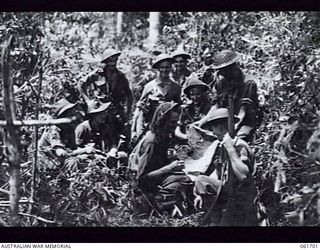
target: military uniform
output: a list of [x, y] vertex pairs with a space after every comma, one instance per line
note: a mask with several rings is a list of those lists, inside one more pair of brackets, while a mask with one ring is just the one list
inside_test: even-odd
[[108, 130], [106, 124], [106, 128], [105, 132], [99, 133], [101, 132], [95, 131], [93, 130], [90, 124], [90, 120], [87, 120], [82, 122], [82, 123], [78, 125], [75, 131], [75, 135], [76, 143], [78, 147], [84, 147], [88, 144], [93, 143], [95, 148], [104, 151], [109, 151], [112, 144], [113, 143], [110, 143], [111, 136], [108, 136], [108, 132], [110, 131], [110, 127]]
[[[255, 170], [254, 165], [254, 157], [252, 151], [246, 142], [241, 139], [237, 139], [235, 143], [235, 149], [242, 162], [246, 164], [249, 169], [249, 173], [246, 179], [242, 180], [237, 179], [230, 165], [231, 163], [228, 154], [222, 145], [217, 146], [211, 163], [204, 175], [198, 176], [195, 180], [195, 192], [205, 197], [204, 202], [204, 208], [205, 210], [209, 209], [217, 194], [218, 191], [219, 195], [212, 210], [211, 209], [208, 221], [210, 225], [221, 226], [258, 226], [257, 209], [254, 200], [257, 194], [257, 190], [252, 176]], [[221, 191], [219, 192], [217, 186], [210, 176], [214, 170], [216, 170], [218, 178], [222, 183]]]

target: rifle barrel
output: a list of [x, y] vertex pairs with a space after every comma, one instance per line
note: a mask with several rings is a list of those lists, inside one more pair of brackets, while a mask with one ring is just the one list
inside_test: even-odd
[[228, 99], [228, 107], [229, 105], [228, 112], [229, 112], [228, 117], [228, 132], [229, 134], [233, 139], [234, 135], [235, 128], [234, 119], [234, 110], [233, 95], [230, 93], [229, 92]]

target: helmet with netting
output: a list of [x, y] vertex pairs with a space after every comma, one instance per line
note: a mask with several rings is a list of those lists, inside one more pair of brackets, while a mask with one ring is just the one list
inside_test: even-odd
[[239, 56], [237, 53], [230, 50], [224, 50], [219, 52], [218, 52], [214, 55], [213, 59], [212, 68], [215, 69], [220, 69], [230, 65], [238, 61], [239, 60]]

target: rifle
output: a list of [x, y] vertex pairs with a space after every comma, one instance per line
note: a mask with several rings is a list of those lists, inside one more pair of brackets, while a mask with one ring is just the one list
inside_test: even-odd
[[[224, 150], [223, 153], [223, 159], [226, 160], [228, 159], [228, 167], [227, 172], [228, 172], [227, 176], [229, 184], [228, 183], [227, 189], [228, 187], [227, 194], [227, 202], [225, 211], [222, 215], [220, 222], [220, 226], [231, 226], [232, 224], [232, 216], [227, 212], [231, 212], [232, 203], [234, 199], [235, 189], [234, 181], [235, 177], [234, 173], [232, 169], [231, 163], [228, 157], [226, 150]], [[235, 131], [234, 116], [234, 98], [237, 94], [237, 90], [236, 89], [233, 95], [230, 91], [228, 97], [228, 132], [231, 138], [234, 138]], [[228, 213], [228, 214], [225, 218], [224, 215]]]

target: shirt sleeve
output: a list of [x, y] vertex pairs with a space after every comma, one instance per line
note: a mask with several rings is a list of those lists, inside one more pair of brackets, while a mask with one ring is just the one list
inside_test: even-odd
[[132, 96], [132, 92], [129, 85], [130, 85], [128, 80], [124, 74], [122, 73], [120, 73], [121, 80], [122, 90], [125, 96], [130, 97], [128, 96]]
[[248, 100], [252, 101], [250, 103], [251, 107], [255, 109], [258, 105], [257, 87], [257, 85], [253, 80], [249, 80], [246, 84], [246, 87], [244, 93], [240, 102], [244, 102], [244, 101]]
[[151, 86], [151, 82], [150, 82], [146, 84], [144, 88], [141, 96], [139, 101], [142, 102], [144, 102], [149, 94], [150, 92], [151, 87], [149, 86]]
[[81, 124], [80, 124], [76, 127], [75, 132], [76, 145], [80, 147], [83, 147], [84, 139], [83, 134], [84, 136], [84, 126]]
[[65, 146], [62, 141], [60, 133], [57, 128], [54, 127], [53, 126], [48, 134], [48, 141], [51, 147], [51, 149], [54, 149], [58, 147], [62, 147], [64, 148]]
[[238, 155], [242, 161], [244, 163], [248, 166], [250, 174], [253, 174], [254, 170], [254, 158], [253, 154], [249, 151], [246, 145], [240, 144], [238, 145], [236, 145], [235, 148]]
[[86, 92], [86, 88], [91, 85], [97, 80], [98, 80], [99, 76], [95, 71], [93, 72], [92, 72], [86, 76], [79, 82], [78, 86], [80, 89], [81, 90]]
[[150, 164], [150, 160], [153, 153], [153, 151], [154, 145], [152, 141], [148, 139], [148, 135], [147, 134], [137, 146], [137, 148], [135, 151], [137, 162], [138, 167], [137, 178], [140, 179], [142, 178], [142, 180], [144, 176], [149, 173], [148, 166]]

